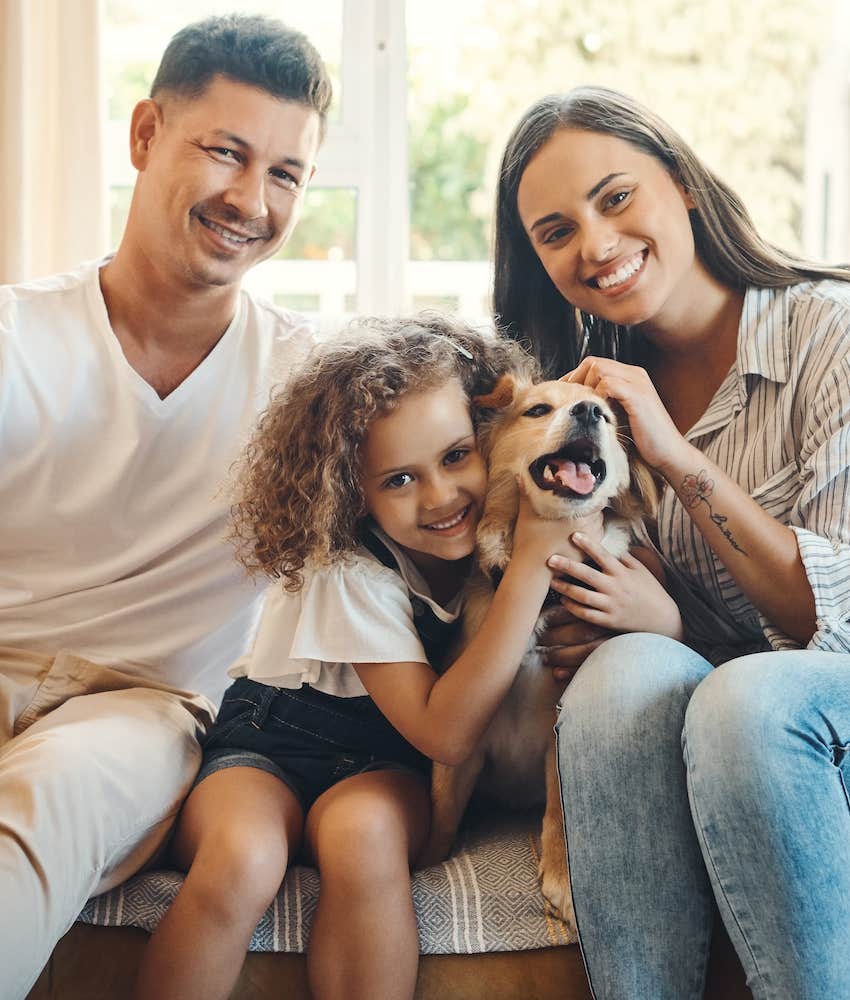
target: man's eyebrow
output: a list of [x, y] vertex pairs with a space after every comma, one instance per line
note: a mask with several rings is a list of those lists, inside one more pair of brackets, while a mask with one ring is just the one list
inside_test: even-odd
[[[212, 135], [226, 140], [244, 150], [251, 151], [252, 149], [251, 143], [238, 135], [225, 129], [213, 129]], [[304, 161], [296, 157], [283, 157], [279, 162], [283, 164], [294, 166], [302, 169], [306, 169], [306, 165]]]
[[[622, 171], [608, 174], [604, 177], [588, 191], [584, 198], [588, 201], [591, 201], [610, 181], [623, 175]], [[533, 232], [537, 228], [551, 222], [564, 218], [561, 212], [555, 212], [542, 217], [534, 222], [530, 228], [529, 232]]]

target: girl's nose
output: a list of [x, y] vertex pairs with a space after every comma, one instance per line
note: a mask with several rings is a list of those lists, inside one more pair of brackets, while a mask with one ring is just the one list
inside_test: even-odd
[[444, 474], [439, 474], [430, 477], [425, 484], [423, 491], [423, 505], [430, 510], [437, 509], [450, 503], [457, 496], [457, 489], [453, 478]]

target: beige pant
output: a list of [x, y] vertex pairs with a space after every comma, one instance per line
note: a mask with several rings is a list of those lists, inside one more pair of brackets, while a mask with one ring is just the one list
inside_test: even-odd
[[201, 759], [198, 740], [210, 722], [212, 707], [205, 698], [149, 682], [63, 653], [55, 657], [0, 646], [0, 999], [24, 998], [46, 962], [56, 941], [67, 931], [90, 896], [110, 889], [150, 861], [162, 847], [181, 802], [191, 784]]

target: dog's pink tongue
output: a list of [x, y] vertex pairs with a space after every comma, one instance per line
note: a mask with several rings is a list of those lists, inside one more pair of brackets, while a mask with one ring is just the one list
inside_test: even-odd
[[595, 481], [588, 464], [583, 462], [564, 461], [559, 463], [555, 476], [556, 480], [564, 486], [579, 494], [588, 494], [593, 490]]

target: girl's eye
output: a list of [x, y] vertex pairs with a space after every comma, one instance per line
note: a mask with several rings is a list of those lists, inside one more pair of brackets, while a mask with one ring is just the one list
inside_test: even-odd
[[458, 463], [462, 461], [470, 454], [470, 449], [464, 448], [458, 448], [450, 450], [444, 457], [444, 464], [449, 465]]
[[412, 482], [412, 476], [407, 473], [397, 473], [385, 481], [384, 487], [390, 489], [398, 489], [408, 485], [409, 482]]
[[541, 403], [533, 406], [523, 413], [523, 416], [532, 418], [536, 418], [544, 416], [552, 411], [552, 405]]

